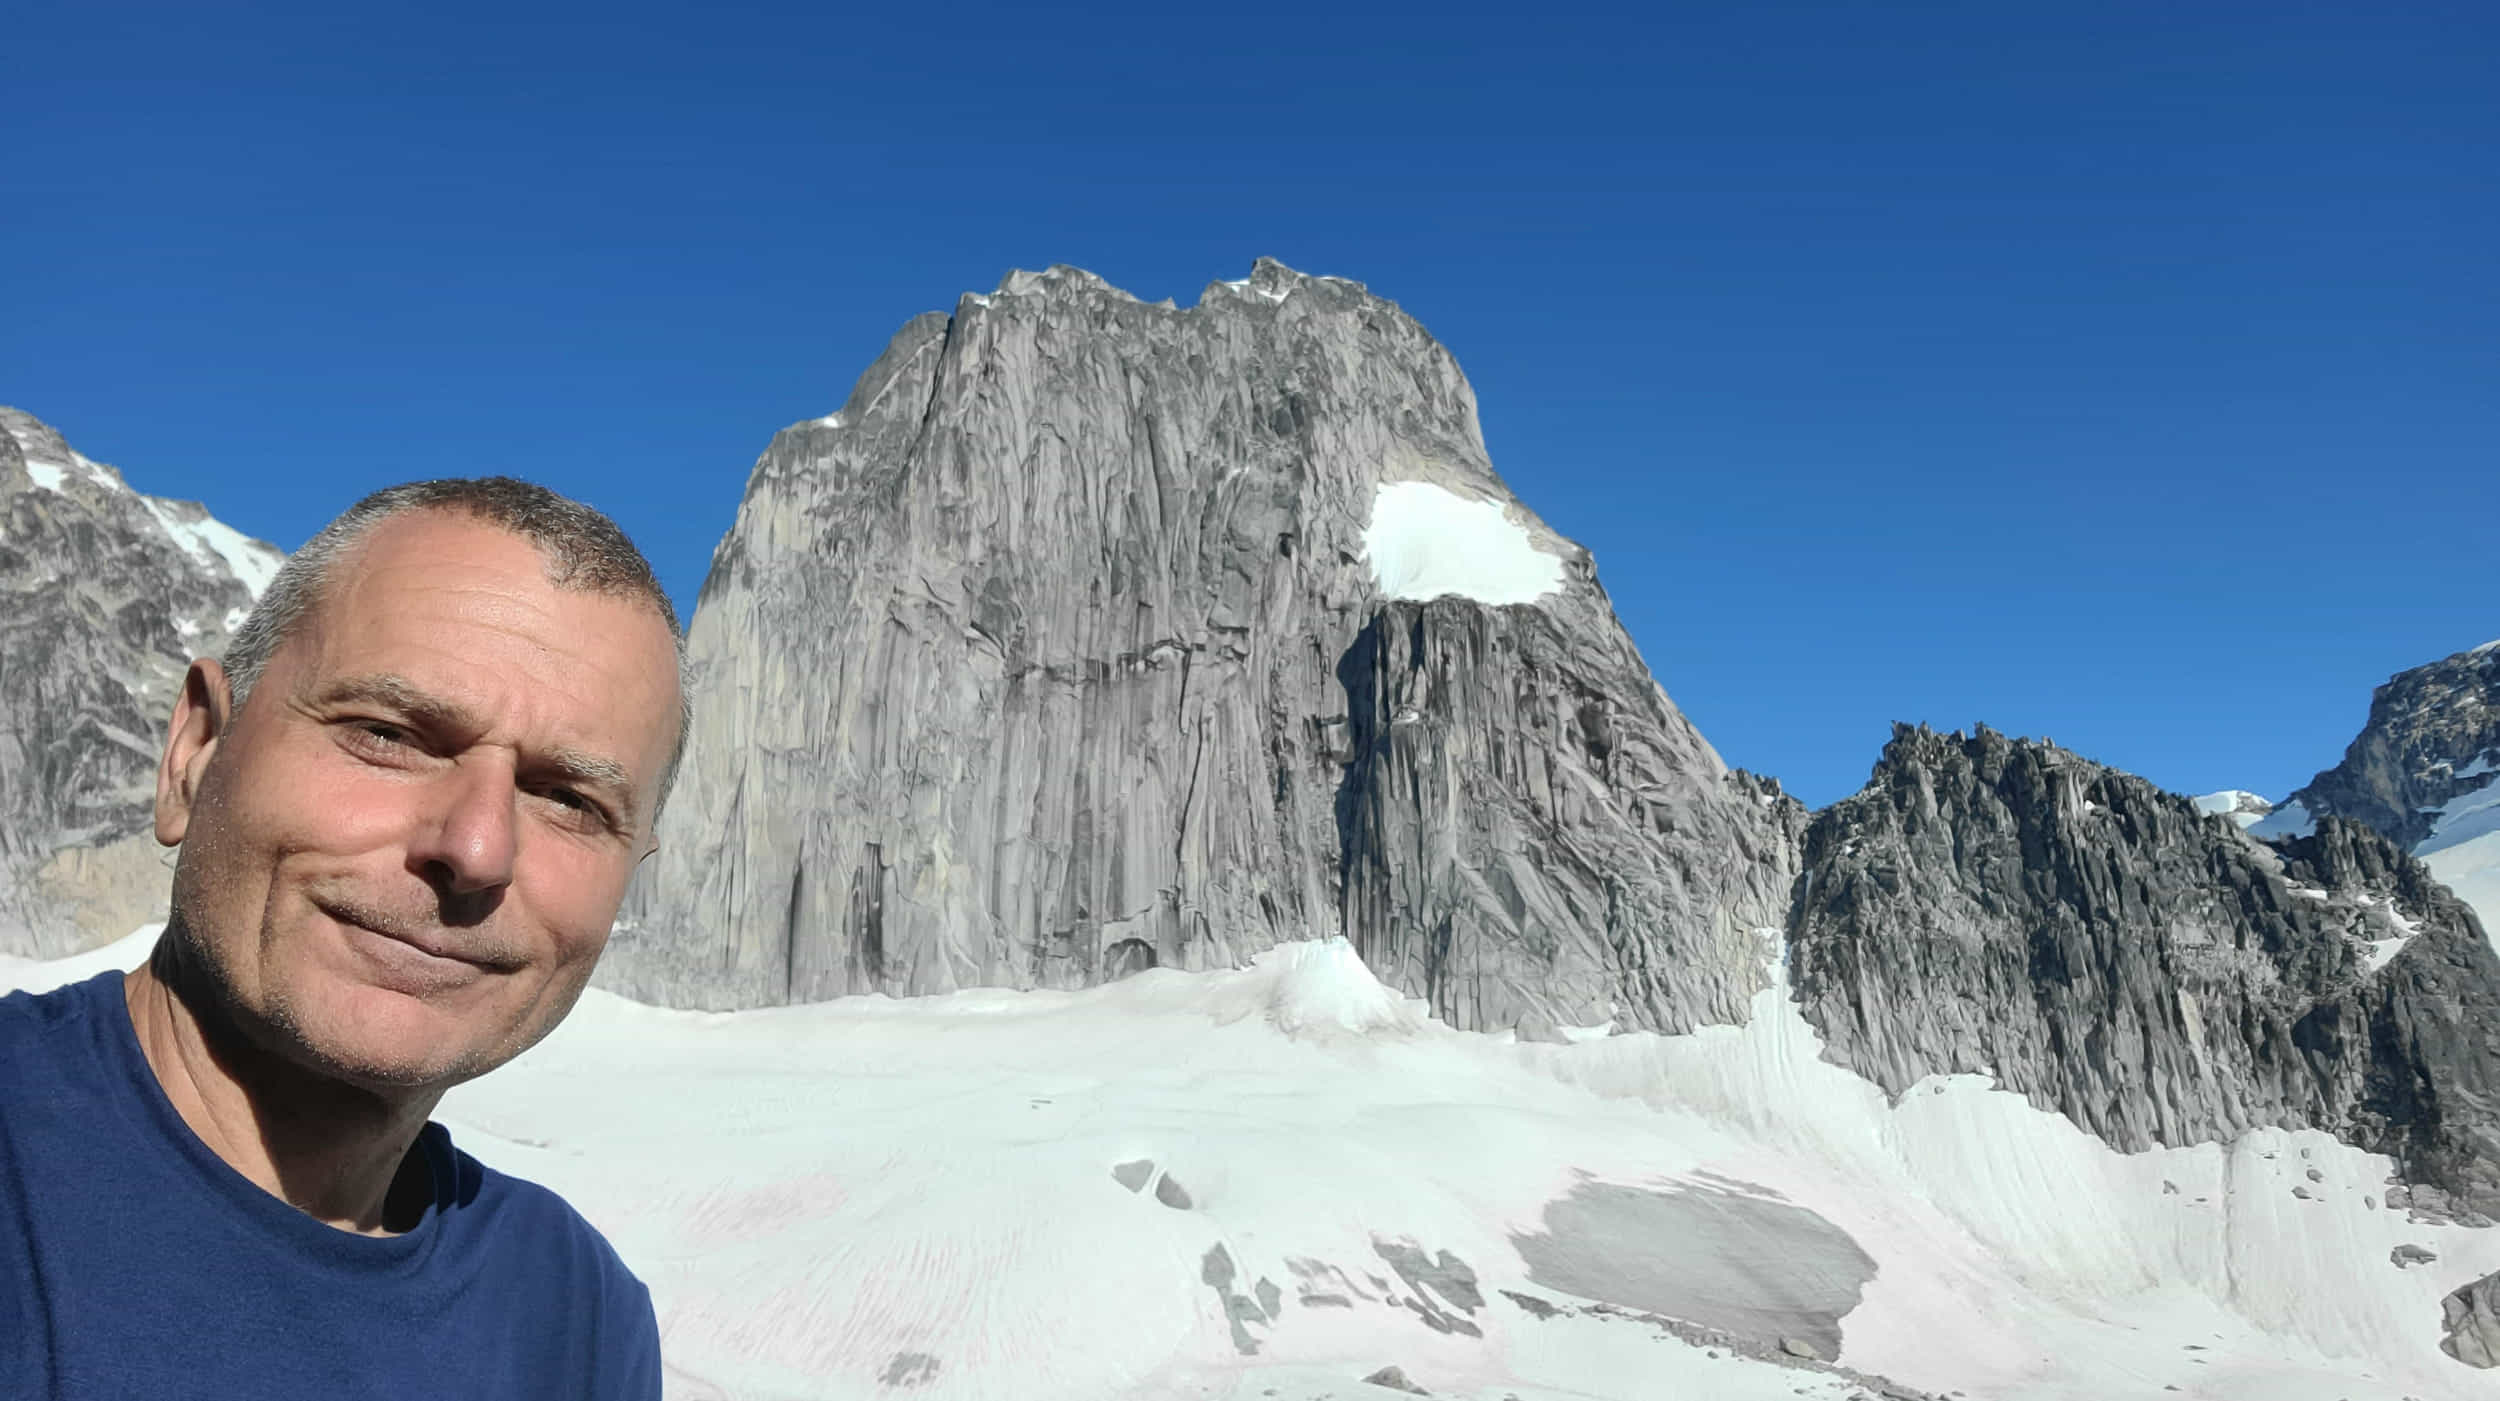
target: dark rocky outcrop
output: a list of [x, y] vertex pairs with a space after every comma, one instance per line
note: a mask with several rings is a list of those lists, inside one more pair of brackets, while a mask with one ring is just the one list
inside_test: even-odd
[[2044, 743], [1900, 727], [1863, 791], [1818, 814], [1806, 837], [1803, 877], [1788, 936], [1795, 993], [1834, 1058], [1898, 1094], [1927, 1073], [1984, 1072], [2123, 1149], [2229, 1139], [2252, 1125], [2315, 1127], [2396, 1158], [2407, 1172], [2475, 1212], [2500, 1213], [2500, 964], [2469, 911], [2402, 850], [2362, 825], [2328, 818], [2313, 835], [2266, 845], [2177, 796]]
[[193, 656], [216, 654], [282, 556], [214, 521], [199, 504], [132, 492], [115, 470], [79, 455], [50, 427], [17, 410], [0, 408], [0, 953], [52, 957], [115, 938], [163, 914], [171, 862], [149, 835], [158, 754], [179, 681]]
[[[982, 985], [1072, 987], [1147, 967], [1224, 967], [1280, 941], [1344, 933], [1382, 977], [1462, 1028], [1619, 1023], [1674, 1031], [1739, 1018], [1762, 977], [1757, 933], [1784, 916], [1803, 811], [1769, 784], [1730, 771], [1659, 690], [1614, 616], [1588, 556], [1521, 507], [1491, 468], [1458, 365], [1411, 317], [1357, 285], [1261, 263], [1246, 282], [1213, 284], [1193, 309], [1142, 303], [1075, 269], [1025, 275], [905, 326], [837, 414], [783, 431], [758, 463], [689, 630], [697, 720], [679, 790], [601, 975], [607, 986], [647, 1000], [715, 1008]], [[1550, 579], [1521, 589], [1466, 539], [1423, 539], [1438, 571], [1373, 553], [1376, 511], [1392, 486], [1480, 515]]]

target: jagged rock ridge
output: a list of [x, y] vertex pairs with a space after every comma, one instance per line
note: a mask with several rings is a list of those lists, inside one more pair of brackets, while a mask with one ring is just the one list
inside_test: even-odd
[[2182, 798], [2044, 743], [1898, 727], [1867, 789], [1815, 815], [1788, 939], [1796, 994], [1833, 1058], [1898, 1094], [1929, 1073], [1985, 1072], [2124, 1150], [2229, 1139], [2253, 1125], [2316, 1127], [2396, 1158], [2411, 1176], [2485, 1214], [2500, 1212], [2500, 965], [2471, 912], [2399, 848], [2360, 824], [2329, 818], [2312, 835], [2265, 844]]
[[24, 412], [0, 407], [0, 783], [0, 953], [53, 957], [122, 935], [162, 913], [171, 865], [147, 834], [161, 738], [179, 682], [191, 657], [217, 653], [283, 557], [212, 519], [199, 504], [137, 494], [115, 470], [77, 454], [54, 430]]
[[[1760, 979], [1757, 934], [1785, 912], [1801, 809], [1769, 784], [1729, 771], [1648, 675], [1581, 550], [1539, 523], [1494, 475], [1458, 365], [1410, 316], [1356, 284], [1261, 262], [1244, 282], [1213, 284], [1193, 309], [1144, 304], [1072, 268], [1025, 274], [906, 325], [836, 414], [783, 431], [758, 462], [689, 629], [697, 721], [680, 787], [601, 976], [618, 991], [684, 1006], [737, 1007], [869, 991], [924, 993], [974, 985], [1075, 987], [1148, 966], [1218, 967], [1280, 941], [1344, 932], [1379, 975], [1460, 1027], [1619, 1024], [1674, 1030], [1738, 1019]], [[1401, 483], [1477, 520], [1551, 576], [1511, 604], [1383, 585], [1376, 510]], [[1464, 575], [1484, 560], [1412, 558], [1448, 544], [1413, 532], [1397, 543], [1402, 579]]]

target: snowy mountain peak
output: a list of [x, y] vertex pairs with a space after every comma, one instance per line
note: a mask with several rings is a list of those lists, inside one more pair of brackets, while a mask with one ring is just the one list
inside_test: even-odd
[[2194, 802], [2200, 811], [2210, 815], [2226, 815], [2243, 829], [2252, 827], [2274, 811], [2274, 804], [2259, 795], [2243, 790], [2224, 790], [2195, 797]]
[[1102, 294], [1133, 302], [1138, 299], [1090, 271], [1062, 264], [1055, 264], [1039, 272], [1013, 268], [1003, 276], [993, 296], [1036, 296]]
[[59, 953], [119, 934], [162, 910], [166, 865], [146, 832], [152, 807], [156, 754], [176, 688], [193, 657], [218, 654], [283, 560], [278, 551], [215, 520], [201, 505], [134, 492], [115, 469], [81, 455], [53, 428], [21, 410], [0, 409], [0, 512], [9, 520], [9, 550], [0, 551], [0, 604], [14, 624], [0, 681], [0, 710], [15, 726], [6, 739], [38, 765], [39, 782], [0, 774], [0, 953]]

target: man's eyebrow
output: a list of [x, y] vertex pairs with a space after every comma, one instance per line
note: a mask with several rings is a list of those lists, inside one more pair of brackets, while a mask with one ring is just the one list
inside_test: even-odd
[[[384, 705], [418, 723], [470, 735], [486, 728], [468, 708], [448, 699], [432, 695], [397, 674], [381, 673], [344, 678], [323, 689], [318, 699], [323, 705], [362, 702]], [[612, 758], [568, 747], [559, 747], [532, 759], [530, 768], [579, 786], [604, 790], [617, 811], [618, 821], [630, 829], [637, 818], [632, 777], [625, 766]]]
[[617, 820], [630, 830], [637, 819], [631, 776], [623, 765], [612, 759], [570, 748], [557, 748], [536, 761], [533, 766], [578, 786], [604, 790], [617, 812]]
[[322, 704], [364, 702], [384, 705], [416, 721], [473, 733], [483, 728], [471, 711], [453, 701], [427, 693], [399, 675], [383, 673], [341, 678], [322, 690], [317, 699]]

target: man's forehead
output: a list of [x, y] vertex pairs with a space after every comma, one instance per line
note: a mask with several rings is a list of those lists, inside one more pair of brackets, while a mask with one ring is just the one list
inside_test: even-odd
[[339, 560], [301, 630], [310, 647], [298, 649], [298, 690], [320, 691], [351, 682], [365, 698], [401, 702], [424, 698], [473, 710], [521, 705], [572, 730], [606, 731], [643, 717], [672, 732], [680, 703], [674, 638], [656, 610], [635, 597], [563, 586], [549, 578], [543, 551], [535, 543], [491, 523], [431, 510], [378, 523], [371, 538]]

